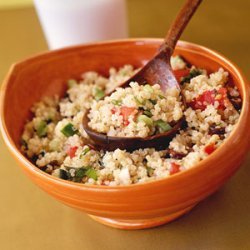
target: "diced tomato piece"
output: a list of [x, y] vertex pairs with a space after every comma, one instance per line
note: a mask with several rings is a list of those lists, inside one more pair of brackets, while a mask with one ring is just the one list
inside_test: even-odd
[[227, 89], [225, 88], [221, 88], [218, 90], [218, 94], [216, 100], [217, 102], [218, 100], [219, 104], [218, 109], [224, 110], [225, 108], [225, 103], [230, 101], [228, 100], [227, 95]]
[[127, 126], [131, 123], [127, 120], [124, 120], [123, 123], [126, 127]]
[[190, 71], [190, 69], [177, 69], [179, 70], [175, 70], [173, 71], [176, 78], [179, 83], [181, 82], [182, 78], [188, 75], [189, 75]]
[[201, 109], [202, 111], [206, 109], [207, 105], [214, 105], [214, 104], [216, 100], [219, 104], [218, 109], [220, 109], [224, 110], [225, 108], [225, 102], [227, 99], [227, 91], [225, 88], [221, 88], [217, 91], [218, 90], [212, 90], [206, 91], [201, 95], [199, 96], [189, 103], [189, 106], [193, 109]]
[[210, 143], [212, 144], [208, 144], [204, 149], [205, 153], [207, 153], [209, 155], [213, 153], [216, 149], [216, 147], [214, 143]]
[[66, 152], [68, 156], [72, 159], [74, 156], [75, 158], [75, 154], [78, 148], [79, 147], [75, 146], [73, 147], [69, 147]]
[[129, 116], [134, 114], [137, 112], [134, 112], [138, 110], [137, 109], [133, 107], [128, 107], [125, 106], [121, 107], [121, 115], [122, 115], [124, 120], [128, 120]]
[[222, 87], [222, 88], [219, 89], [218, 92], [220, 94], [224, 97], [228, 96], [227, 95], [227, 89]]
[[171, 162], [171, 166], [169, 171], [170, 173], [170, 175], [172, 175], [176, 173], [180, 172], [180, 167], [182, 167], [178, 164], [174, 162]]
[[112, 108], [111, 111], [112, 114], [115, 114], [117, 110], [115, 109], [117, 108]]

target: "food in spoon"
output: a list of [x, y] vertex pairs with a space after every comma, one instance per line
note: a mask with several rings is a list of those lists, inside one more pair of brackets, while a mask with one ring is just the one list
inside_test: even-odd
[[92, 129], [98, 132], [106, 134], [109, 136], [128, 137], [145, 137], [171, 130], [173, 125], [182, 118], [183, 114], [182, 109], [183, 109], [179, 91], [175, 88], [169, 89], [163, 92], [158, 84], [151, 86], [147, 84], [145, 85], [140, 85], [135, 82], [131, 82], [130, 87], [124, 88], [117, 88], [115, 92], [110, 96], [106, 96], [104, 100], [94, 101], [88, 115], [90, 121], [88, 124]]
[[[178, 80], [181, 84], [186, 103], [185, 109], [181, 110], [186, 121], [186, 126], [181, 129], [171, 141], [168, 147], [158, 151], [152, 148], [141, 149], [131, 152], [118, 149], [109, 152], [95, 149], [90, 146], [88, 138], [82, 127], [82, 118], [85, 113], [94, 103], [101, 102], [104, 95], [111, 89], [127, 79], [134, 73], [132, 66], [125, 66], [118, 70], [110, 69], [110, 74], [108, 78], [102, 76], [95, 72], [84, 73], [80, 81], [68, 80], [68, 89], [64, 98], [54, 97], [48, 97], [35, 104], [32, 108], [34, 117], [25, 125], [21, 140], [23, 153], [42, 170], [57, 177], [70, 181], [82, 183], [111, 186], [135, 184], [160, 179], [173, 175], [190, 168], [213, 153], [231, 133], [239, 118], [241, 105], [241, 99], [238, 89], [232, 82], [227, 72], [222, 69], [210, 74], [205, 71], [193, 66], [189, 68], [181, 57], [173, 57], [172, 62], [172, 67]], [[163, 100], [157, 97], [160, 90], [153, 86], [149, 88], [155, 92], [157, 101]], [[151, 104], [150, 109], [156, 109], [155, 104]], [[152, 119], [147, 111], [146, 116]], [[152, 113], [155, 111], [147, 110]]]

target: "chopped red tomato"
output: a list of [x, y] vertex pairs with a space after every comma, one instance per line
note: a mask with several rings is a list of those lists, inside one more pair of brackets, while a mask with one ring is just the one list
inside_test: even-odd
[[133, 115], [137, 113], [137, 109], [133, 107], [128, 107], [124, 106], [119, 110], [121, 110], [121, 114], [123, 117], [124, 124], [125, 126], [129, 125], [129, 121], [128, 120], [129, 116]]
[[123, 117], [124, 120], [128, 120], [129, 116], [133, 114], [134, 113], [135, 115], [136, 108], [132, 107], [128, 107], [124, 106], [122, 107], [121, 108], [121, 113]]
[[123, 122], [124, 126], [128, 126], [130, 123], [128, 120], [124, 120]]
[[117, 108], [112, 108], [111, 111], [112, 114], [115, 114], [117, 110], [115, 109]]
[[170, 173], [170, 175], [180, 172], [180, 165], [174, 162], [171, 162], [171, 166], [169, 171]]
[[208, 104], [209, 105], [214, 105], [215, 101], [216, 101], [219, 103], [218, 108], [224, 110], [225, 108], [225, 103], [227, 100], [227, 91], [225, 88], [221, 88], [217, 91], [218, 90], [210, 90], [206, 91], [201, 95], [199, 96], [189, 103], [189, 106], [193, 109], [198, 109], [205, 110]]
[[176, 78], [179, 83], [181, 82], [182, 78], [188, 75], [189, 75], [190, 71], [190, 69], [177, 69], [179, 70], [175, 70], [173, 71]]
[[75, 158], [75, 154], [78, 148], [79, 147], [75, 146], [73, 147], [69, 147], [66, 152], [68, 156], [72, 159], [74, 156]]
[[229, 101], [227, 97], [227, 89], [225, 88], [220, 88], [218, 91], [218, 95], [216, 97], [216, 101], [220, 102], [219, 103], [218, 109], [224, 110], [225, 108], [225, 104], [228, 100]]
[[213, 153], [216, 149], [215, 143], [211, 143], [207, 145], [204, 149], [205, 153], [207, 153], [209, 155]]

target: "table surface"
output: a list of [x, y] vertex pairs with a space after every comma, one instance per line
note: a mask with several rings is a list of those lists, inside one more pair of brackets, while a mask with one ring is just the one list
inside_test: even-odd
[[[125, 231], [109, 228], [95, 222], [85, 214], [67, 207], [54, 200], [33, 184], [20, 170], [0, 137], [0, 164], [1, 168], [0, 183], [0, 195], [1, 199], [0, 212], [0, 241], [1, 249], [85, 249], [89, 250], [108, 249], [200, 249], [250, 249], [250, 180], [250, 154], [246, 159], [240, 170], [216, 193], [200, 203], [188, 214], [169, 224], [153, 229], [134, 231]], [[241, 7], [237, 1], [218, 1], [213, 0], [205, 2], [200, 10], [194, 18], [183, 37], [186, 40], [205, 45], [221, 52], [241, 67], [246, 76], [250, 78], [249, 65], [249, 54], [250, 35], [248, 26], [249, 22], [250, 1], [241, 1]], [[10, 64], [32, 54], [46, 50], [47, 46], [33, 8], [29, 7], [22, 9], [0, 10], [0, 82], [9, 68]], [[130, 35], [134, 37], [162, 37], [167, 26], [180, 5], [181, 1], [164, 4], [164, 0], [151, 1], [129, 0], [128, 4], [130, 25]]]

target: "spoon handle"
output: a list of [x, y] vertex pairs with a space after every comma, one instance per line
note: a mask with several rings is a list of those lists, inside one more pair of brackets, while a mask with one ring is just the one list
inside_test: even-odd
[[173, 52], [176, 44], [186, 26], [202, 1], [203, 0], [186, 0], [186, 2], [180, 11], [171, 25], [169, 30], [164, 40], [164, 42], [159, 51], [170, 50], [171, 55]]

